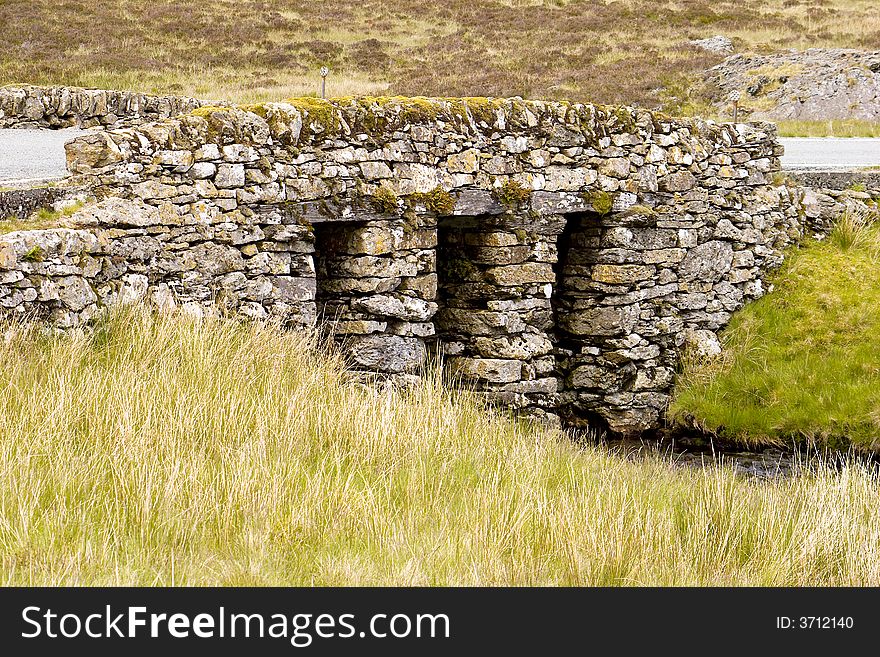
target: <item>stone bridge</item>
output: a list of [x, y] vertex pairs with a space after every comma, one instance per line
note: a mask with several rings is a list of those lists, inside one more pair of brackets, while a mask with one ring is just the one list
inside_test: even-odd
[[763, 274], [781, 262], [781, 249], [803, 234], [804, 222], [796, 193], [777, 181], [781, 151], [772, 124], [733, 125], [672, 118], [642, 110], [514, 99], [351, 98], [328, 101], [308, 98], [236, 108], [201, 107], [186, 115], [81, 137], [67, 145], [68, 168], [103, 201], [79, 212], [74, 228], [12, 233], [0, 238], [0, 303], [8, 312], [33, 311], [66, 326], [89, 321], [103, 305], [144, 298], [161, 307], [180, 306], [202, 311], [221, 308], [253, 317], [279, 316], [292, 327], [316, 327], [333, 335], [356, 367], [400, 378], [417, 375], [431, 353], [440, 353], [446, 367], [493, 400], [524, 412], [576, 424], [596, 423], [625, 434], [656, 428], [666, 406], [682, 349], [716, 349], [715, 333], [743, 303], [764, 293]]

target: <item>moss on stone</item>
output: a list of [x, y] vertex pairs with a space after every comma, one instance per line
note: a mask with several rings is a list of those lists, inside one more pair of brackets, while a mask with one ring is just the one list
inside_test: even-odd
[[339, 108], [328, 100], [311, 97], [289, 98], [286, 102], [302, 113], [303, 125], [302, 132], [308, 136], [325, 135], [329, 136], [338, 134], [341, 127]]
[[[457, 130], [487, 132], [494, 129], [546, 130], [548, 121], [559, 124], [570, 131], [584, 136], [584, 145], [593, 145], [601, 137], [623, 132], [637, 133], [639, 121], [649, 128], [656, 115], [645, 111], [638, 112], [626, 106], [606, 106], [564, 102], [542, 103], [515, 98], [470, 97], [444, 98], [389, 96], [347, 96], [328, 100], [308, 96], [286, 99], [285, 103], [301, 113], [303, 124], [300, 138], [307, 141], [335, 136], [344, 128], [354, 134], [365, 134], [379, 142], [380, 138], [411, 125], [433, 126], [438, 122], [448, 123]], [[277, 103], [242, 104], [237, 108], [265, 118], [273, 132], [285, 132], [285, 128], [294, 118]], [[213, 113], [231, 109], [226, 107], [207, 106], [193, 110], [192, 115], [210, 119]]]
[[238, 108], [244, 111], [252, 113], [257, 115], [265, 119], [269, 116], [270, 112], [268, 107], [264, 104], [259, 103], [257, 104], [249, 104], [239, 105]]
[[226, 111], [230, 108], [227, 107], [215, 106], [203, 106], [193, 110], [190, 115], [204, 118], [208, 118], [212, 116], [215, 112]]
[[418, 215], [410, 209], [410, 210], [403, 214], [403, 229], [405, 234], [409, 235], [415, 233], [419, 228], [421, 224]]
[[525, 187], [515, 180], [507, 180], [501, 186], [494, 189], [493, 194], [497, 201], [507, 208], [514, 209], [527, 202], [531, 195], [531, 190]]
[[627, 209], [624, 214], [625, 216], [642, 215], [640, 216], [651, 217], [656, 216], [657, 213], [654, 209], [644, 205], [634, 205]]
[[438, 186], [429, 192], [412, 194], [409, 198], [416, 203], [422, 203], [428, 211], [434, 212], [439, 215], [449, 215], [454, 212], [456, 204], [455, 198], [447, 191]]
[[505, 100], [485, 97], [467, 97], [461, 99], [463, 107], [463, 113], [462, 118], [466, 118], [468, 111], [476, 123], [482, 122], [490, 126], [494, 126], [498, 119], [498, 111], [504, 108]]
[[28, 262], [42, 262], [45, 258], [45, 253], [41, 247], [36, 245], [30, 249], [22, 256], [22, 260]]
[[379, 187], [377, 191], [372, 195], [371, 199], [374, 205], [380, 212], [393, 213], [398, 210], [398, 198], [394, 191], [384, 185]]
[[442, 272], [447, 279], [461, 281], [479, 281], [482, 277], [482, 273], [478, 267], [467, 258], [450, 258], [438, 262], [438, 266], [442, 268]]

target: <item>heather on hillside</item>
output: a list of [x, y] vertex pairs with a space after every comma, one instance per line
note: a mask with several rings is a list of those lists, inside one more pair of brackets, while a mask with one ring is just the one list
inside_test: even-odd
[[680, 0], [659, 4], [651, 0], [422, 0], [409, 2], [326, 0], [233, 0], [198, 4], [172, 1], [116, 0], [100, 3], [69, 0], [6, 0], [0, 4], [0, 83], [69, 84], [185, 94], [238, 101], [275, 99], [318, 92], [318, 67], [328, 65], [332, 71], [328, 89], [330, 95], [371, 94], [453, 96], [513, 96], [655, 106], [663, 103], [676, 111], [687, 109], [689, 88], [685, 78], [721, 61], [722, 57], [690, 46], [686, 42], [720, 33], [732, 38], [738, 50], [768, 51], [819, 46], [880, 48], [880, 6], [869, 0], [741, 0]]

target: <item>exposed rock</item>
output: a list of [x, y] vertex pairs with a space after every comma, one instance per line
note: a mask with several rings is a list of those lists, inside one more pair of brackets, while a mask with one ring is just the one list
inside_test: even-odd
[[719, 356], [722, 352], [722, 347], [715, 333], [711, 331], [688, 328], [684, 332], [684, 349], [693, 356], [700, 359], [711, 359]]
[[718, 54], [727, 54], [732, 53], [734, 49], [732, 41], [728, 38], [722, 35], [717, 35], [712, 37], [689, 41], [689, 44], [707, 51]]
[[393, 374], [417, 371], [423, 365], [426, 355], [424, 341], [416, 338], [393, 335], [369, 335], [348, 337], [348, 352], [355, 364], [361, 368]]
[[123, 161], [124, 157], [115, 143], [106, 133], [100, 132], [86, 135], [65, 144], [67, 166], [70, 171], [76, 173], [81, 173], [102, 168]]
[[730, 243], [716, 240], [702, 244], [690, 250], [685, 257], [679, 268], [679, 279], [683, 281], [689, 281], [693, 280], [711, 282], [719, 280], [721, 276], [730, 270], [733, 257], [733, 248]]
[[840, 119], [880, 120], [880, 51], [863, 51], [848, 49], [824, 49], [815, 48], [804, 51], [789, 51], [765, 55], [734, 55], [708, 71], [705, 80], [716, 105], [724, 114], [730, 110], [730, 94], [735, 91], [740, 93], [739, 105], [741, 116], [764, 120], [817, 120]]

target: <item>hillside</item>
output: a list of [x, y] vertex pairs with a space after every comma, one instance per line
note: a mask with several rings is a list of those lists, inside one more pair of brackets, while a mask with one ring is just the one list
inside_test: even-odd
[[615, 2], [551, 0], [412, 0], [402, 3], [385, 0], [305, 2], [301, 0], [224, 0], [208, 3], [133, 0], [83, 3], [72, 0], [5, 0], [0, 3], [0, 82], [56, 83], [174, 93], [245, 101], [301, 95], [318, 91], [317, 69], [326, 63], [332, 70], [328, 91], [331, 96], [366, 93], [451, 96], [486, 95], [633, 103], [652, 106], [664, 103], [675, 111], [687, 110], [689, 85], [683, 81], [724, 59], [689, 45], [687, 41], [722, 33], [732, 39], [737, 50], [772, 51], [787, 48], [828, 47], [880, 48], [880, 7], [871, 0], [721, 0], [677, 0], [659, 5], [652, 0], [619, 0]]

